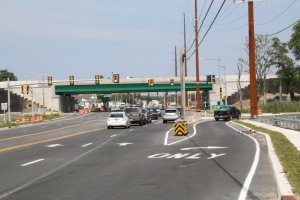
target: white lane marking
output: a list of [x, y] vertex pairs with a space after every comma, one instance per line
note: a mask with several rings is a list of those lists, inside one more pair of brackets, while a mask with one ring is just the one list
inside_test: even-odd
[[20, 165], [21, 166], [26, 166], [39, 162], [43, 161], [45, 159], [40, 159], [27, 163]]
[[135, 129], [130, 129], [129, 132], [133, 131]]
[[184, 138], [184, 139], [179, 140], [172, 143], [168, 144], [168, 136], [169, 132], [173, 129], [170, 129], [170, 130], [166, 132], [166, 136], [164, 141], [164, 145], [169, 146], [170, 146], [177, 143], [184, 141], [193, 137], [197, 134], [196, 128], [196, 124], [197, 125], [201, 122], [198, 122], [193, 125], [193, 129], [194, 131], [192, 135]]
[[168, 145], [168, 138], [169, 132], [174, 128], [172, 128], [166, 132], [166, 135], [164, 141], [164, 145]]
[[256, 152], [255, 154], [253, 163], [245, 181], [243, 185], [243, 187], [240, 193], [238, 200], [245, 200], [251, 183], [254, 175], [256, 171], [256, 167], [257, 168], [260, 156], [260, 147], [258, 142], [255, 138], [240, 131], [233, 127], [227, 123], [226, 124], [227, 126], [244, 135], [250, 138], [254, 141], [256, 148]]
[[121, 146], [126, 146], [134, 143], [116, 143], [116, 145]]
[[80, 146], [82, 147], [86, 147], [92, 145], [94, 143], [87, 143], [87, 144]]
[[142, 126], [145, 127], [147, 127], [147, 125]]
[[221, 154], [217, 154], [213, 153], [210, 155], [212, 156], [206, 159], [212, 159], [222, 156], [226, 155], [226, 153]]
[[210, 146], [206, 147], [195, 147], [183, 148], [179, 150], [185, 151], [197, 149], [220, 149], [229, 148], [227, 147], [219, 147], [213, 146]]
[[64, 146], [60, 144], [51, 144], [49, 145], [45, 145], [50, 148], [61, 146]]
[[109, 137], [116, 137], [118, 135], [116, 134], [113, 135]]

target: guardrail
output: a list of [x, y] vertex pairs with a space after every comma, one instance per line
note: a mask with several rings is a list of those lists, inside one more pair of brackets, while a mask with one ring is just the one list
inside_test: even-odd
[[284, 128], [287, 128], [295, 130], [300, 130], [300, 120], [295, 117], [273, 117], [274, 125]]

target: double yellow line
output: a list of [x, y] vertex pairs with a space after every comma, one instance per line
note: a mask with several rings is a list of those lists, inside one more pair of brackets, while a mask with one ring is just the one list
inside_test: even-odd
[[[0, 149], [0, 153], [21, 148], [30, 146], [54, 141], [68, 138], [85, 134], [93, 132], [98, 131], [104, 130], [106, 128], [97, 128], [99, 129], [95, 129], [87, 131], [83, 131], [58, 137], [38, 141], [24, 144], [18, 145], [13, 146]], [[61, 130], [73, 127], [79, 126], [85, 124], [92, 122], [90, 121], [88, 122], [86, 122], [74, 125], [64, 127], [50, 130], [46, 131], [29, 134], [25, 135], [12, 137], [8, 138], [1, 139], [0, 141], [4, 141], [16, 139], [21, 138], [38, 135], [46, 133], [53, 131]]]

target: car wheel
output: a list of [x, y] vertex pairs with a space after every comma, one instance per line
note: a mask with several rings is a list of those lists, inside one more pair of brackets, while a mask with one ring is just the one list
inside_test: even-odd
[[139, 124], [141, 127], [143, 125], [143, 121], [140, 121]]
[[107, 126], [107, 129], [110, 129], [110, 126]]
[[163, 123], [167, 123], [167, 121], [163, 120]]
[[215, 121], [219, 121], [219, 119], [217, 118], [215, 118]]

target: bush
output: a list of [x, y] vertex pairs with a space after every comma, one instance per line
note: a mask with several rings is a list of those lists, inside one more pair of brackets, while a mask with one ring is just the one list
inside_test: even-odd
[[300, 112], [300, 102], [285, 102], [275, 101], [273, 102], [268, 104], [262, 105], [262, 111], [266, 113], [272, 113], [289, 112]]

